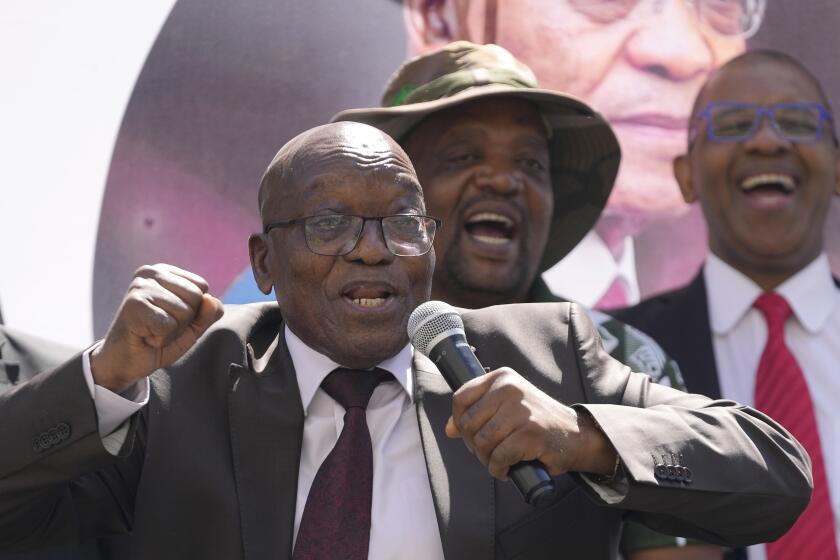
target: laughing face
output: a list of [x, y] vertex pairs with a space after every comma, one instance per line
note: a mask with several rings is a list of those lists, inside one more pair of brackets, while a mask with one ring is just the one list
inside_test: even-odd
[[[379, 222], [370, 219], [365, 225], [356, 246], [344, 256], [317, 255], [308, 248], [303, 225], [278, 228], [252, 237], [249, 242], [252, 265], [258, 286], [266, 294], [274, 287], [283, 316], [290, 329], [307, 344], [343, 366], [362, 369], [372, 367], [398, 352], [407, 342], [406, 327], [408, 316], [415, 307], [429, 298], [434, 256], [433, 251], [421, 256], [397, 257], [387, 248]], [[408, 156], [387, 135], [369, 126], [356, 123], [338, 123], [316, 129], [308, 136], [294, 140], [278, 154], [263, 182], [261, 204], [264, 224], [310, 216], [343, 214], [370, 217], [398, 214], [425, 214], [425, 208], [419, 184]]]
[[[626, 233], [633, 234], [653, 219], [679, 214], [687, 209], [673, 183], [671, 161], [684, 147], [687, 119], [693, 98], [710, 72], [745, 49], [743, 37], [724, 35], [700, 17], [696, 3], [678, 1], [656, 2], [647, 1], [595, 2], [588, 0], [499, 0], [490, 3], [479, 0], [409, 0], [405, 3], [409, 35], [414, 52], [427, 52], [455, 39], [498, 43], [535, 71], [541, 87], [571, 93], [587, 101], [608, 119], [619, 139], [623, 153], [621, 169], [604, 214], [603, 228], [618, 227]], [[720, 19], [720, 13], [738, 13], [739, 2], [717, 1], [711, 11]]]
[[546, 130], [536, 109], [526, 102], [511, 97], [471, 102], [430, 116], [414, 129], [402, 142], [414, 163], [422, 182], [430, 214], [443, 218], [444, 226], [434, 242], [440, 263], [435, 272], [433, 292], [435, 298], [466, 307], [478, 307], [524, 300], [536, 274], [548, 235], [553, 200], [549, 172], [550, 165]]
[[[740, 142], [714, 142], [707, 135], [705, 118], [697, 120], [698, 133], [687, 154], [676, 159], [673, 167], [686, 202], [699, 201], [708, 225], [710, 250], [719, 257], [755, 280], [766, 289], [771, 289], [812, 261], [823, 250], [822, 232], [832, 194], [840, 193], [838, 182], [838, 155], [830, 123], [823, 127], [822, 134], [815, 142], [793, 142], [781, 136], [765, 117], [754, 135]], [[813, 81], [801, 70], [788, 63], [755, 57], [749, 61], [726, 67], [711, 78], [698, 103], [701, 109], [710, 103], [725, 102], [744, 102], [766, 107], [781, 103], [826, 103]]]

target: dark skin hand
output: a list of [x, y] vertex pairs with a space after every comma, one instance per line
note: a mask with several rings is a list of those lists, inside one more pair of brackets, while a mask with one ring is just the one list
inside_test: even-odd
[[[545, 394], [511, 368], [500, 368], [468, 382], [453, 394], [453, 412], [446, 426], [446, 432], [449, 437], [462, 439], [467, 447], [496, 478], [506, 481], [509, 467], [521, 461], [537, 459], [543, 463], [550, 474], [555, 476], [568, 472], [577, 472], [607, 475], [612, 474], [616, 460], [616, 450], [587, 413], [564, 405]], [[628, 554], [627, 560], [721, 560], [722, 548], [710, 545], [690, 545], [683, 547], [673, 547], [643, 550]]]
[[209, 294], [206, 281], [197, 275], [170, 265], [159, 264], [139, 268], [101, 345], [92, 351], [90, 356], [93, 379], [96, 384], [117, 393], [121, 392], [158, 369], [172, 364], [191, 348], [197, 340], [224, 313], [221, 302]]
[[539, 459], [551, 475], [559, 475], [571, 471], [598, 474], [613, 474], [617, 452], [589, 415], [564, 405], [548, 396], [510, 368], [500, 368], [464, 384], [453, 396], [453, 413], [446, 427], [447, 436], [454, 438], [461, 438], [469, 449], [488, 469], [492, 476], [506, 481], [509, 467], [521, 461]]

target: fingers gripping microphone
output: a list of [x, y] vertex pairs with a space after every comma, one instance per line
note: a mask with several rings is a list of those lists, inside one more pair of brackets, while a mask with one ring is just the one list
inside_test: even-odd
[[[417, 307], [409, 317], [407, 329], [410, 340], [415, 348], [434, 362], [451, 388], [454, 392], [467, 382], [485, 373], [484, 369], [473, 352], [466, 340], [463, 322], [457, 310], [444, 302], [436, 301], [429, 301]], [[543, 465], [537, 460], [517, 463], [509, 468], [509, 475], [527, 503], [534, 506], [539, 506], [550, 502], [554, 492], [554, 483]]]

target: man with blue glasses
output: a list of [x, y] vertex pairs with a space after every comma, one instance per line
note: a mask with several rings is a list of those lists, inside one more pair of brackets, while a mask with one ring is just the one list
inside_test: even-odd
[[840, 159], [831, 108], [817, 79], [793, 57], [772, 51], [754, 51], [732, 60], [709, 79], [694, 104], [687, 153], [676, 158], [673, 169], [686, 202], [699, 202], [707, 224], [710, 254], [701, 272], [687, 287], [649, 300], [617, 316], [653, 335], [682, 366], [688, 390], [752, 404], [788, 428], [807, 448], [813, 464], [814, 490], [811, 504], [791, 531], [773, 543], [749, 547], [749, 559], [807, 558], [837, 559], [840, 540], [840, 446], [836, 428], [840, 423], [836, 401], [840, 391], [837, 364], [840, 359], [840, 283], [832, 277], [823, 245], [824, 229], [831, 198], [840, 194]]
[[542, 87], [576, 95], [597, 109], [612, 126], [622, 147], [622, 163], [607, 206], [596, 225], [566, 258], [545, 273], [546, 282], [555, 293], [588, 306], [607, 309], [635, 304], [642, 297], [676, 287], [687, 280], [704, 255], [703, 233], [696, 213], [686, 215], [689, 209], [675, 187], [670, 163], [683, 149], [691, 104], [708, 75], [725, 62], [745, 51], [746, 41], [760, 29], [765, 12], [766, 0], [406, 0], [406, 24], [412, 54], [424, 54], [457, 39], [500, 44], [534, 71]]

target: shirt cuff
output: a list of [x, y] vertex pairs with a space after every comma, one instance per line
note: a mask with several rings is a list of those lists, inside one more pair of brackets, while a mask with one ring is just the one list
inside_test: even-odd
[[623, 472], [619, 472], [614, 479], [609, 482], [596, 482], [591, 476], [584, 473], [579, 473], [582, 479], [593, 488], [593, 489], [605, 503], [612, 505], [620, 503], [626, 497], [629, 490], [629, 484], [626, 476]]
[[[94, 383], [90, 361], [90, 353], [102, 343], [98, 342], [83, 353], [83, 370], [86, 383], [96, 409], [100, 436], [104, 442], [112, 435], [123, 441], [127, 432], [127, 425], [126, 420], [145, 406], [149, 401], [150, 385], [147, 377], [135, 383], [120, 394], [115, 393]], [[122, 439], [116, 432], [119, 428], [122, 433]], [[114, 446], [105, 445], [107, 450]]]

